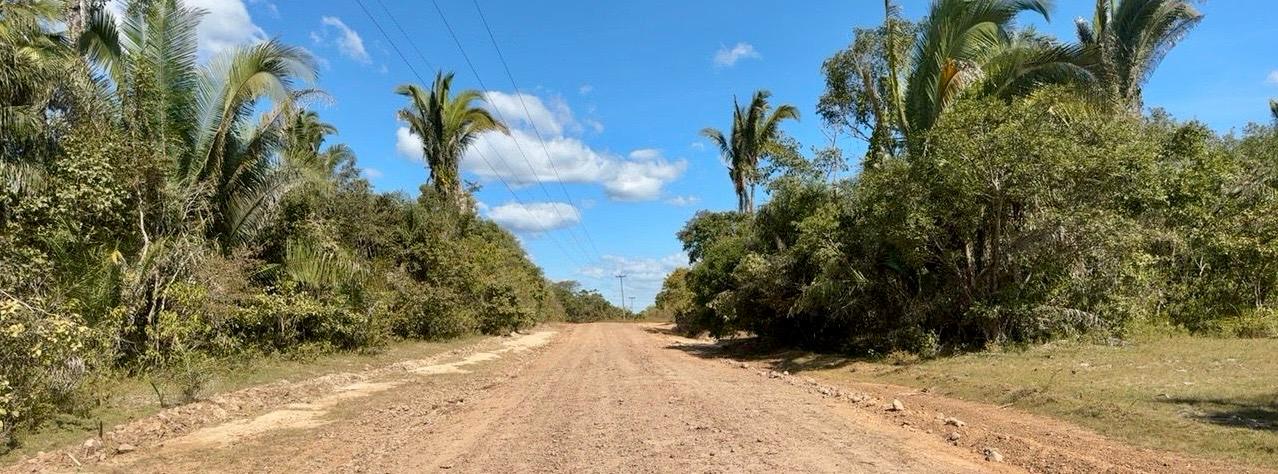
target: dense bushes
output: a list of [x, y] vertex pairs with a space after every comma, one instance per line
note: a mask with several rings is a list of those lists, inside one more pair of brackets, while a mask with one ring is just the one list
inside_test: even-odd
[[[439, 339], [479, 333], [502, 334], [551, 319], [566, 320], [560, 296], [509, 233], [474, 213], [467, 196], [443, 196], [428, 182], [416, 200], [399, 193], [376, 193], [361, 176], [350, 148], [324, 143], [336, 130], [302, 105], [315, 90], [298, 87], [314, 78], [314, 60], [304, 51], [272, 40], [225, 51], [202, 66], [197, 59], [194, 31], [201, 14], [178, 0], [126, 2], [120, 23], [103, 9], [70, 21], [56, 1], [18, 0], [0, 8], [0, 224], [0, 390], [0, 447], [14, 443], [13, 430], [38, 424], [46, 414], [76, 410], [86, 381], [124, 375], [150, 379], [162, 403], [196, 397], [222, 362], [266, 355], [304, 356], [333, 351], [374, 350], [393, 337]], [[614, 309], [606, 306], [572, 308], [591, 319]], [[64, 31], [65, 24], [88, 31]]]
[[1272, 336], [1276, 254], [1272, 251], [1278, 187], [1271, 171], [1278, 135], [1272, 126], [1252, 126], [1241, 138], [1219, 137], [1197, 123], [1177, 123], [1159, 114], [1147, 119], [1102, 112], [1069, 90], [1047, 89], [1010, 102], [999, 99], [969, 100], [955, 105], [925, 136], [925, 153], [885, 158], [851, 178], [830, 182], [800, 170], [783, 173], [768, 183], [771, 200], [752, 217], [735, 213], [700, 213], [678, 235], [694, 263], [682, 281], [666, 281], [668, 291], [686, 283], [694, 300], [677, 315], [682, 328], [720, 333], [741, 329], [808, 347], [876, 353], [902, 349], [932, 354], [947, 348], [978, 348], [990, 343], [1029, 342], [1094, 330], [1120, 333], [1137, 324], [1169, 321], [1192, 330], [1247, 336]]

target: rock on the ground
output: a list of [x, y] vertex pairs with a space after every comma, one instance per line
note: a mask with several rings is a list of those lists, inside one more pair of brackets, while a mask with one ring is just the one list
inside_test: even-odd
[[985, 460], [992, 462], [1003, 462], [1003, 456], [996, 449], [988, 447], [984, 449]]
[[950, 432], [946, 437], [947, 440], [951, 442], [955, 442], [959, 440], [961, 438], [961, 434], [957, 432]]
[[117, 446], [115, 450], [117, 454], [123, 454], [132, 452], [137, 450], [137, 447], [128, 443], [124, 443]]
[[97, 451], [101, 449], [102, 445], [101, 441], [96, 438], [91, 438], [87, 440], [82, 444], [85, 453], [90, 454], [96, 453]]
[[906, 410], [903, 404], [899, 399], [893, 399], [890, 405], [887, 409], [889, 411], [897, 411], [897, 412]]
[[950, 417], [944, 418], [944, 424], [959, 427], [965, 427], [966, 423], [956, 418]]

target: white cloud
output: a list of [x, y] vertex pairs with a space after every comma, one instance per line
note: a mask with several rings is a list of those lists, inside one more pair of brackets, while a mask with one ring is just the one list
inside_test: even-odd
[[658, 199], [665, 185], [681, 176], [688, 166], [685, 160], [670, 161], [660, 156], [651, 156], [645, 151], [639, 153], [644, 159], [627, 158], [595, 150], [576, 138], [559, 136], [545, 139], [545, 150], [535, 135], [516, 128], [508, 135], [493, 133], [482, 135], [468, 151], [462, 162], [463, 168], [485, 179], [503, 179], [515, 185], [557, 181], [583, 183], [601, 183], [609, 197], [619, 201], [640, 201]]
[[[331, 16], [325, 16], [320, 20], [324, 26], [336, 29], [340, 36], [334, 40], [339, 51], [345, 56], [360, 63], [367, 64], [371, 63], [371, 59], [365, 48], [364, 43], [360, 35], [355, 31], [347, 26], [340, 18]], [[313, 41], [316, 38], [312, 36]]]
[[[500, 109], [512, 127], [509, 134], [492, 132], [481, 135], [467, 150], [460, 163], [461, 169], [487, 181], [502, 179], [516, 187], [541, 182], [590, 183], [601, 185], [610, 199], [617, 201], [644, 201], [661, 199], [665, 185], [681, 177], [688, 165], [684, 159], [668, 160], [657, 149], [637, 149], [625, 156], [594, 149], [577, 137], [564, 135], [571, 131], [575, 122], [572, 111], [560, 101], [545, 101], [530, 95], [523, 97], [530, 108], [531, 121], [523, 112], [516, 95], [498, 92], [488, 92], [490, 109]], [[416, 161], [423, 161], [420, 139], [412, 134], [407, 126], [400, 126], [396, 131], [395, 150], [400, 155]], [[543, 140], [527, 128], [530, 123], [537, 123]]]
[[551, 99], [549, 105], [539, 97], [524, 93], [512, 94], [496, 91], [485, 92], [486, 107], [496, 112], [507, 120], [507, 125], [516, 126], [521, 124], [534, 126], [537, 131], [545, 135], [561, 136], [567, 131], [580, 132], [581, 127], [575, 119], [569, 107], [560, 98]]
[[578, 91], [580, 95], [588, 95], [594, 91], [594, 86], [590, 84], [584, 84], [579, 87]]
[[185, 5], [206, 10], [206, 14], [201, 20], [197, 32], [200, 48], [214, 54], [242, 44], [261, 42], [267, 38], [266, 33], [253, 22], [242, 0], [188, 0]]
[[411, 132], [408, 127], [402, 126], [396, 130], [396, 143], [395, 148], [397, 153], [412, 160], [420, 162], [424, 162], [424, 157], [422, 149], [423, 144], [419, 138]]
[[[197, 30], [197, 39], [199, 52], [202, 58], [207, 58], [213, 55], [240, 45], [261, 42], [267, 38], [265, 31], [254, 23], [243, 0], [186, 0], [185, 5], [205, 12], [200, 21]], [[107, 7], [118, 20], [124, 20], [125, 0], [112, 0], [107, 3]]]
[[1266, 83], [1273, 85], [1278, 85], [1278, 69], [1270, 72], [1266, 79]]
[[692, 195], [686, 196], [676, 196], [668, 198], [664, 201], [668, 204], [680, 207], [684, 207], [694, 205], [700, 202], [700, 198]]
[[501, 226], [515, 232], [538, 233], [570, 227], [579, 223], [581, 219], [581, 215], [578, 209], [570, 204], [559, 202], [537, 202], [528, 204], [514, 203], [507, 203], [490, 209], [487, 213], [488, 217]]
[[370, 180], [380, 178], [384, 176], [384, 174], [381, 170], [374, 168], [363, 168], [361, 171], [365, 178]]
[[704, 143], [700, 142], [692, 142], [690, 145], [691, 148], [698, 151], [702, 151], [706, 149]]
[[718, 67], [729, 67], [733, 66], [739, 61], [746, 58], [755, 59], [761, 58], [761, 56], [750, 43], [740, 42], [730, 49], [726, 46], [721, 46], [714, 56], [714, 64]]
[[656, 199], [661, 195], [665, 183], [675, 180], [686, 170], [687, 164], [685, 160], [672, 163], [659, 158], [649, 160], [621, 162], [618, 171], [610, 178], [604, 182], [604, 188], [608, 195], [615, 200], [622, 201], [646, 201]]
[[629, 154], [629, 157], [634, 160], [646, 161], [658, 159], [662, 157], [661, 151], [657, 149], [646, 148], [644, 149], [636, 149]]

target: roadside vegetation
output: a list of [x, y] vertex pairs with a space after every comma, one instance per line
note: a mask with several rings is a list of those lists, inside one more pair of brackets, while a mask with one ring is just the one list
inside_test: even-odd
[[475, 214], [473, 200], [458, 175], [458, 160], [477, 134], [506, 129], [484, 111], [479, 92], [452, 90], [450, 74], [441, 73], [432, 85], [401, 86], [407, 104], [400, 115], [421, 138], [431, 177], [417, 196], [376, 192], [361, 175], [351, 148], [331, 142], [338, 132], [311, 107], [330, 99], [316, 87], [316, 62], [304, 49], [270, 40], [199, 59], [195, 34], [203, 13], [177, 0], [133, 0], [115, 17], [98, 1], [15, 0], [0, 2], [0, 269], [0, 453], [18, 444], [20, 434], [52, 417], [88, 416], [117, 383], [145, 382], [160, 405], [182, 403], [201, 396], [213, 375], [230, 362], [268, 357], [307, 358], [324, 353], [377, 351], [395, 339], [439, 340], [474, 334], [505, 334], [548, 320], [612, 317], [619, 310], [586, 292], [566, 291], [546, 279], [511, 234]]
[[[805, 148], [761, 118], [798, 118], [761, 91], [748, 106], [733, 109], [730, 133], [705, 132], [720, 148], [741, 206], [730, 212], [700, 212], [678, 233], [691, 264], [669, 275], [649, 314], [666, 316], [685, 334], [757, 335], [766, 347], [802, 348], [826, 354], [781, 361], [776, 370], [804, 370], [834, 359], [844, 361], [818, 373], [843, 381], [894, 383], [970, 400], [1056, 416], [1138, 444], [1273, 467], [1277, 398], [1269, 382], [1276, 373], [1269, 359], [1278, 336], [1278, 219], [1278, 105], [1270, 104], [1274, 121], [1224, 133], [1176, 118], [1143, 102], [1142, 87], [1166, 54], [1204, 18], [1184, 0], [1098, 0], [1092, 19], [1077, 21], [1078, 38], [1059, 39], [1017, 25], [1017, 19], [1050, 14], [1048, 1], [935, 0], [926, 18], [907, 20], [890, 0], [881, 27], [856, 29], [851, 45], [828, 58], [822, 68], [827, 86], [816, 110], [831, 142]], [[866, 155], [845, 161], [838, 139], [864, 142]], [[753, 188], [766, 191], [766, 202], [754, 208]]]
[[[851, 46], [832, 55], [823, 66], [827, 87], [816, 109], [832, 141], [809, 151], [777, 130], [777, 122], [799, 115], [787, 105], [773, 105], [765, 91], [734, 111], [730, 132], [706, 131], [731, 165], [729, 176], [742, 204], [736, 212], [699, 212], [678, 234], [692, 262], [688, 269], [671, 275], [654, 311], [668, 313], [684, 331], [723, 334], [743, 331], [806, 348], [876, 356], [902, 350], [928, 357], [1001, 345], [1038, 343], [1085, 334], [1123, 335], [1153, 327], [1179, 328], [1198, 334], [1262, 338], [1278, 336], [1275, 290], [1278, 257], [1272, 236], [1278, 234], [1278, 182], [1274, 181], [1278, 131], [1273, 123], [1250, 125], [1240, 132], [1216, 133], [1201, 123], [1180, 121], [1142, 103], [1142, 86], [1161, 60], [1203, 18], [1187, 0], [1098, 0], [1093, 21], [1078, 21], [1078, 39], [1056, 39], [1016, 24], [1021, 17], [1050, 15], [1049, 1], [935, 0], [928, 15], [916, 22], [902, 17], [891, 1], [885, 2], [886, 20], [881, 27], [856, 30]], [[855, 173], [850, 173], [835, 140], [850, 137], [868, 144]], [[769, 201], [753, 210], [753, 188], [765, 189]]]

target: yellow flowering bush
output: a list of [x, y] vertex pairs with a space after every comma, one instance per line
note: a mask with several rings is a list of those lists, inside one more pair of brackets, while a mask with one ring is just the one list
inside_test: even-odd
[[54, 409], [74, 391], [85, 374], [86, 345], [91, 339], [91, 329], [80, 323], [77, 315], [58, 315], [47, 312], [34, 305], [11, 298], [0, 298], [0, 444], [7, 444], [14, 429], [21, 425], [35, 423], [46, 413]]

